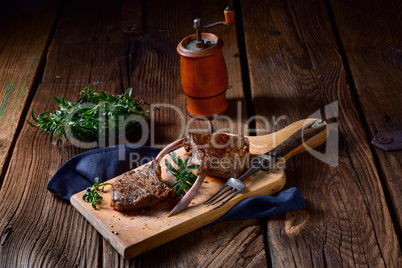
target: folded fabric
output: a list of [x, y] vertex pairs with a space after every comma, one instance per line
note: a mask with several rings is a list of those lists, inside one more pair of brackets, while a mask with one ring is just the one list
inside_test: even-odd
[[[72, 158], [59, 168], [47, 185], [47, 190], [63, 199], [69, 200], [71, 196], [93, 185], [96, 177], [100, 177], [105, 181], [113, 178], [123, 173], [148, 162], [155, 158], [161, 149], [145, 146], [137, 147], [133, 147], [125, 145], [117, 145], [117, 146], [101, 148], [85, 152]], [[291, 188], [271, 196], [258, 196], [249, 198], [239, 203], [219, 219], [209, 225], [215, 224], [225, 220], [248, 219], [259, 218], [270, 216], [299, 209], [304, 208], [306, 205], [300, 192], [295, 188]]]
[[101, 148], [88, 151], [71, 158], [57, 170], [47, 185], [47, 190], [63, 199], [70, 200], [71, 196], [93, 185], [96, 177], [100, 177], [104, 181], [111, 179], [125, 172], [137, 167], [150, 161], [157, 156], [161, 149], [146, 146], [136, 147], [132, 147], [125, 145], [117, 145], [117, 146]]
[[240, 202], [225, 214], [217, 220], [206, 226], [210, 226], [218, 223], [223, 221], [232, 220], [238, 220], [255, 219], [262, 218], [279, 214], [304, 208], [307, 207], [303, 197], [297, 188], [293, 187], [288, 189], [271, 196], [264, 196], [266, 195], [251, 197], [246, 199]]

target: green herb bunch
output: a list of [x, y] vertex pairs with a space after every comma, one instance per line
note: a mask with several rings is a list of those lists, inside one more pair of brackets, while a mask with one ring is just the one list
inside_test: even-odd
[[171, 152], [171, 157], [173, 161], [177, 166], [176, 170], [169, 161], [165, 159], [166, 168], [167, 173], [175, 177], [176, 182], [169, 186], [175, 190], [177, 196], [184, 195], [191, 187], [194, 183], [197, 178], [197, 176], [189, 170], [194, 170], [199, 168], [199, 165], [194, 164], [188, 165], [191, 158], [187, 158], [184, 162], [182, 159], [178, 158], [175, 152]]
[[109, 183], [103, 183], [101, 178], [97, 177], [95, 179], [95, 183], [92, 187], [88, 187], [86, 190], [86, 191], [83, 196], [83, 200], [87, 202], [91, 202], [94, 209], [96, 209], [96, 204], [100, 204], [103, 198], [97, 191], [98, 191], [101, 186], [101, 192], [104, 192], [104, 187], [107, 185], [112, 185]]
[[[94, 141], [101, 135], [108, 138], [110, 130], [115, 131], [111, 133], [117, 134], [120, 117], [124, 117], [125, 121], [130, 115], [136, 115], [145, 119], [149, 118], [150, 110], [143, 111], [142, 106], [147, 105], [151, 110], [151, 105], [145, 103], [144, 100], [137, 100], [132, 97], [132, 88], [127, 89], [125, 93], [116, 96], [107, 94], [103, 91], [97, 92], [90, 88], [85, 88], [78, 93], [81, 97], [75, 102], [70, 102], [65, 96], [60, 100], [54, 97], [54, 100], [59, 104], [59, 108], [48, 115], [44, 112], [40, 114], [35, 118], [33, 110], [30, 112], [33, 119], [37, 124], [33, 124], [27, 121], [27, 123], [33, 127], [37, 127], [41, 128], [41, 133], [50, 133], [49, 141], [52, 141], [55, 135], [60, 139], [64, 136], [68, 141], [71, 133], [75, 139], [85, 141]], [[129, 124], [130, 127], [138, 121], [133, 120]], [[67, 132], [66, 125], [70, 127], [72, 133]]]

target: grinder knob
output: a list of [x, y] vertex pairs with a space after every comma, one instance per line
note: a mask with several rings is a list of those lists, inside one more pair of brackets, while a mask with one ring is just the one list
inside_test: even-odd
[[235, 22], [235, 13], [233, 8], [229, 6], [227, 7], [226, 7], [224, 11], [225, 21], [227, 25], [234, 24]]

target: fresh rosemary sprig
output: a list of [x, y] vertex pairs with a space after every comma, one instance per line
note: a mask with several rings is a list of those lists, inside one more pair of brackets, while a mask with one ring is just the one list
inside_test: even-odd
[[191, 187], [194, 183], [197, 178], [197, 176], [189, 170], [194, 170], [199, 168], [199, 165], [196, 164], [188, 165], [191, 158], [187, 158], [184, 162], [181, 158], [178, 158], [175, 152], [171, 152], [171, 157], [174, 163], [178, 166], [176, 170], [169, 161], [165, 158], [166, 169], [167, 173], [175, 177], [176, 182], [169, 186], [174, 189], [176, 193], [176, 196], [184, 195]]
[[95, 183], [92, 187], [88, 187], [86, 190], [86, 191], [83, 196], [83, 200], [87, 202], [91, 202], [94, 209], [96, 209], [96, 204], [100, 204], [103, 198], [103, 197], [99, 195], [98, 191], [101, 186], [101, 191], [104, 192], [104, 187], [108, 185], [112, 185], [109, 183], [103, 183], [101, 178], [97, 177], [95, 179]]
[[[54, 100], [59, 104], [59, 108], [48, 115], [44, 112], [35, 117], [32, 109], [31, 114], [33, 120], [38, 124], [33, 124], [27, 121], [27, 123], [33, 127], [37, 127], [41, 128], [41, 133], [50, 133], [49, 139], [51, 142], [56, 134], [60, 140], [63, 136], [69, 141], [70, 135], [66, 131], [66, 126], [70, 126], [72, 136], [78, 140], [87, 141], [95, 141], [101, 134], [105, 137], [109, 136], [110, 129], [117, 134], [120, 116], [125, 120], [132, 115], [137, 115], [145, 119], [149, 118], [150, 110], [144, 111], [141, 107], [145, 105], [150, 109], [154, 108], [150, 105], [145, 103], [144, 100], [137, 100], [132, 97], [132, 88], [127, 89], [125, 93], [116, 96], [107, 94], [103, 91], [97, 92], [90, 88], [85, 88], [78, 93], [81, 97], [75, 102], [70, 102], [65, 96], [60, 100], [54, 97]], [[128, 125], [134, 125], [137, 121], [133, 120]]]

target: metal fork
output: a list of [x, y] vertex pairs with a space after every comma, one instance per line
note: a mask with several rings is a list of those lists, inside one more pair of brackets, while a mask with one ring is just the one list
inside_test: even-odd
[[260, 167], [253, 167], [248, 170], [241, 176], [238, 178], [231, 178], [227, 180], [227, 181], [216, 193], [203, 203], [205, 205], [210, 205], [208, 204], [214, 205], [220, 202], [221, 202], [219, 206], [215, 207], [214, 209], [218, 208], [222, 206], [239, 194], [246, 186], [244, 182], [243, 181], [244, 179], [260, 170]]

